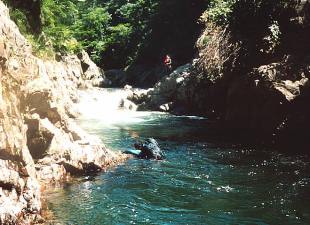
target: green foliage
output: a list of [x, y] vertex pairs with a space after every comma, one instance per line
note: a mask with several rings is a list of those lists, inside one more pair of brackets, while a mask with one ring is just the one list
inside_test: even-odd
[[203, 18], [205, 20], [208, 22], [210, 22], [214, 23], [218, 25], [224, 25], [228, 23], [233, 9], [234, 4], [238, 1], [236, 0], [211, 0], [210, 3], [210, 4], [206, 12], [204, 13]]
[[81, 16], [81, 17], [74, 26], [74, 33], [76, 37], [80, 40], [83, 46], [90, 52], [93, 59], [97, 62], [100, 60], [100, 56], [103, 51], [105, 51], [107, 45], [106, 40], [109, 32], [108, 32], [111, 21], [111, 15], [103, 8], [97, 7], [90, 10]]
[[37, 36], [30, 34], [25, 34], [25, 36], [32, 46], [33, 52], [36, 56], [41, 57], [39, 58], [49, 59], [53, 58], [55, 54], [54, 49], [51, 47], [46, 46], [45, 41], [44, 43], [42, 35]]
[[75, 52], [82, 48], [86, 49], [96, 63], [106, 66], [113, 67], [123, 67], [132, 60], [139, 50], [142, 42], [146, 39], [150, 32], [149, 24], [159, 1], [157, 0], [135, 0], [131, 1], [123, 0], [92, 0], [88, 1], [72, 0], [42, 0], [41, 18], [42, 20], [42, 31], [47, 46], [52, 45], [56, 51], [65, 52]]
[[230, 30], [243, 41], [244, 49], [247, 49], [248, 59], [250, 55], [257, 55], [258, 51], [263, 58], [272, 57], [273, 54], [281, 54], [281, 48], [286, 49], [283, 38], [284, 33], [283, 32], [291, 22], [290, 21], [296, 6], [294, 1], [286, 0], [272, 0], [274, 1], [258, 0], [254, 1], [250, 0], [238, 0], [234, 6], [229, 22]]
[[54, 53], [53, 49], [52, 48], [48, 48], [42, 40], [42, 35], [39, 35], [34, 33], [30, 24], [29, 18], [28, 16], [30, 12], [25, 9], [21, 7], [17, 7], [13, 5], [13, 1], [7, 0], [3, 2], [9, 7], [10, 13], [10, 17], [16, 24], [19, 28], [20, 32], [25, 36], [32, 46], [33, 52], [36, 55], [43, 58], [49, 58], [53, 57]]
[[168, 1], [159, 1], [155, 14], [154, 14], [150, 25], [151, 29], [146, 29], [151, 33], [145, 36], [145, 40], [141, 44], [137, 60], [135, 60], [135, 64], [143, 64], [149, 66], [156, 64], [162, 63], [165, 55], [168, 54], [172, 57], [174, 67], [187, 63], [194, 56], [195, 52], [194, 45], [201, 32], [202, 26], [198, 22], [199, 18], [208, 5], [208, 1], [204, 0], [170, 0]]
[[121, 0], [109, 0], [107, 1], [102, 1], [103, 4], [108, 13], [111, 15], [111, 19], [108, 31], [105, 36], [105, 49], [97, 54], [99, 59], [101, 57], [101, 64], [105, 65], [111, 68], [116, 67], [124, 67], [132, 62], [136, 57], [146, 39], [148, 39], [150, 34], [151, 29], [150, 24], [158, 6], [158, 0], [135, 0], [131, 1]]
[[[274, 52], [279, 45], [280, 45], [281, 33], [279, 25], [280, 24], [276, 21], [272, 21], [271, 25], [268, 26], [268, 35], [263, 38], [267, 46], [266, 47], [266, 53], [274, 53]], [[263, 48], [262, 50], [264, 50]]]
[[13, 20], [17, 25], [22, 33], [26, 33], [30, 30], [30, 26], [28, 22], [28, 20], [26, 14], [23, 10], [19, 9], [13, 9], [10, 11], [10, 15]]
[[[197, 22], [192, 27], [192, 22], [187, 23], [188, 20], [192, 21], [197, 19], [197, 13], [200, 14], [203, 9], [202, 4], [205, 0], [186, 1], [174, 0], [166, 1], [150, 0], [41, 0], [39, 6], [39, 15], [33, 16], [35, 12], [31, 11], [31, 7], [27, 7], [26, 1], [33, 1], [31, 0], [12, 0], [8, 2], [18, 2], [18, 5], [13, 5], [13, 10], [21, 6], [26, 10], [25, 14], [17, 13], [14, 17], [23, 33], [29, 36], [34, 33], [35, 24], [40, 25], [37, 34], [31, 36], [31, 41], [34, 45], [34, 49], [41, 52], [45, 48], [49, 52], [51, 48], [55, 51], [64, 53], [69, 52], [78, 52], [81, 48], [85, 49], [96, 63], [107, 69], [124, 67], [136, 61], [138, 57], [143, 58], [147, 55], [150, 61], [157, 61], [153, 57], [161, 58], [164, 52], [179, 52], [176, 54], [183, 55], [189, 49], [193, 49], [194, 38], [192, 30], [197, 30]], [[39, 22], [27, 25], [27, 19], [29, 24], [30, 18], [40, 18]], [[188, 44], [182, 42], [183, 39], [190, 40]], [[180, 44], [184, 47], [180, 49]], [[153, 43], [157, 40], [157, 44]]]
[[46, 46], [49, 47], [53, 47], [56, 51], [63, 52], [68, 52], [73, 53], [78, 51], [81, 47], [74, 35], [74, 31], [72, 26], [75, 22], [78, 17], [79, 12], [76, 5], [73, 1], [55, 0], [42, 0], [41, 10], [41, 14], [42, 32]]

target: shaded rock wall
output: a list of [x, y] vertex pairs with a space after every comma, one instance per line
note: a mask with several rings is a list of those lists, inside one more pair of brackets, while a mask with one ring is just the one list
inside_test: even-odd
[[[99, 171], [123, 159], [122, 155], [110, 151], [96, 138], [90, 136], [77, 126], [73, 120], [78, 114], [74, 104], [79, 99], [77, 87], [89, 87], [103, 80], [99, 73], [100, 71], [85, 55], [80, 59], [76, 56], [66, 56], [57, 62], [53, 60], [43, 60], [33, 56], [31, 47], [27, 41], [20, 33], [16, 25], [10, 20], [8, 9], [0, 1], [0, 206], [0, 224], [28, 224], [42, 221], [40, 214], [42, 208], [41, 201], [41, 184], [55, 182], [67, 178], [69, 174], [73, 175]], [[91, 64], [87, 68], [83, 67], [87, 63]]]
[[[134, 93], [132, 99], [143, 109], [162, 110], [180, 114], [189, 114], [204, 115], [216, 121], [223, 135], [234, 136], [244, 141], [275, 144], [282, 148], [296, 149], [308, 151], [310, 137], [308, 130], [310, 126], [309, 101], [310, 56], [309, 39], [309, 29], [310, 1], [290, 1], [287, 5], [280, 1], [263, 1], [260, 8], [253, 1], [243, 0], [238, 2], [234, 10], [231, 23], [225, 28], [217, 27], [212, 24], [208, 24], [197, 44], [199, 48], [199, 57], [193, 61], [188, 76], [181, 67], [163, 79], [145, 93]], [[280, 29], [278, 43], [269, 43], [271, 25], [275, 29]], [[252, 7], [256, 7], [256, 14], [250, 14]], [[259, 24], [254, 22], [260, 20], [264, 21]]]
[[[309, 120], [309, 107], [306, 102], [309, 97], [309, 78], [310, 74], [309, 47], [310, 24], [309, 23], [310, 1], [291, 1], [287, 2], [279, 1], [261, 1], [260, 6], [252, 1], [242, 0], [237, 3], [233, 10], [233, 14], [228, 26], [222, 32], [221, 42], [215, 45], [216, 41], [200, 47], [200, 56], [192, 73], [196, 78], [196, 83], [211, 80], [212, 82], [204, 86], [205, 92], [202, 97], [208, 96], [206, 103], [213, 98], [216, 102], [212, 101], [198, 110], [207, 114], [213, 109], [224, 128], [232, 134], [238, 133], [241, 138], [249, 135], [258, 141], [272, 143], [279, 145], [281, 149], [285, 148], [294, 149], [307, 149], [309, 136], [307, 131], [310, 125]], [[219, 68], [219, 74], [215, 79], [208, 69], [209, 64]], [[217, 58], [224, 60], [212, 64], [212, 59]], [[216, 51], [215, 55], [210, 54], [210, 48]], [[212, 39], [218, 32], [209, 35]], [[210, 28], [209, 23], [206, 30]]]
[[41, 11], [41, 0], [3, 0], [3, 2], [16, 9], [19, 9], [25, 12], [31, 29], [33, 33], [39, 33], [41, 30], [41, 17], [40, 19]]

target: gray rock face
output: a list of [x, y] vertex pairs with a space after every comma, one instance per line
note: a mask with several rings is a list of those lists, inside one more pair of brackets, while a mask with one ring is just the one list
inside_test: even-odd
[[84, 80], [88, 80], [91, 81], [91, 85], [95, 87], [102, 87], [111, 85], [111, 81], [108, 79], [107, 78], [103, 70], [103, 69], [100, 68], [92, 61], [87, 53], [88, 52], [83, 51], [77, 55], [80, 61], [81, 66], [83, 71], [83, 75], [82, 76]]
[[42, 60], [32, 55], [31, 47], [25, 38], [20, 33], [16, 25], [10, 20], [8, 10], [0, 0], [0, 137], [0, 224], [32, 224], [38, 220], [42, 209], [41, 200], [41, 194], [42, 186], [63, 180], [72, 175], [101, 170], [126, 158], [119, 153], [110, 151], [96, 138], [89, 135], [79, 128], [72, 118], [77, 116], [75, 105], [79, 98], [78, 87], [86, 87], [97, 78], [98, 70], [91, 62], [83, 58], [90, 66], [85, 72], [77, 56], [67, 56], [67, 60], [58, 61], [50, 60]]

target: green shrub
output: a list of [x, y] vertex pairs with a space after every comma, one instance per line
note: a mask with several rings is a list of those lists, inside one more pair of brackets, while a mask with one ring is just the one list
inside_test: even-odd
[[202, 17], [204, 21], [214, 23], [218, 25], [223, 25], [228, 24], [233, 8], [234, 4], [238, 1], [236, 0], [211, 0], [208, 8], [203, 15], [203, 17]]
[[33, 53], [37, 56], [43, 58], [53, 58], [54, 56], [54, 52], [53, 47], [49, 46], [47, 46], [42, 37], [42, 34], [39, 35], [33, 34], [27, 16], [27, 12], [24, 10], [10, 7], [10, 18], [15, 22], [18, 27], [20, 31], [26, 38], [32, 46]]
[[54, 58], [55, 53], [53, 47], [51, 46], [47, 46], [45, 42], [43, 42], [43, 38], [42, 35], [36, 36], [29, 34], [25, 35], [25, 36], [32, 46], [33, 54], [38, 57], [45, 59], [50, 59]]
[[11, 7], [10, 12], [10, 16], [12, 20], [16, 23], [19, 28], [21, 32], [21, 33], [25, 34], [29, 33], [30, 29], [30, 24], [29, 26], [28, 20], [26, 14], [23, 10], [19, 9], [12, 9]]
[[280, 24], [276, 21], [272, 21], [272, 22], [268, 27], [268, 34], [262, 39], [265, 41], [266, 45], [266, 53], [274, 53], [277, 47], [280, 45], [281, 33], [279, 25]]

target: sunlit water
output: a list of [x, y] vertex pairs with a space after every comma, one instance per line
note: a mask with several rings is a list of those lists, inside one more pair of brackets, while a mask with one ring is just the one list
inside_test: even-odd
[[109, 225], [124, 224], [156, 224], [160, 225], [171, 224], [177, 225], [194, 224], [260, 224], [310, 224], [310, 169], [309, 158], [305, 156], [289, 156], [275, 152], [238, 147], [207, 142], [208, 138], [205, 134], [208, 128], [208, 119], [193, 117], [177, 117], [165, 114], [140, 112], [125, 113], [117, 110], [119, 100], [124, 93], [119, 91], [108, 90], [97, 93], [84, 93], [84, 99], [81, 103], [84, 107], [83, 116], [79, 122], [90, 133], [99, 135], [105, 144], [112, 149], [122, 150], [131, 149], [136, 138], [153, 137], [157, 139], [161, 147], [165, 151], [167, 159], [163, 161], [152, 161], [132, 159], [122, 165], [93, 177], [84, 177], [76, 180], [72, 183], [51, 191], [48, 195], [48, 206], [54, 213], [55, 218], [51, 223], [72, 224], [105, 224]]

